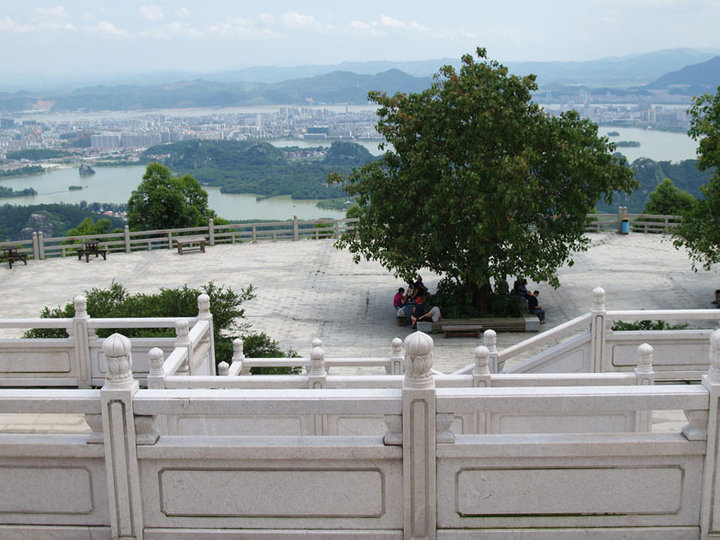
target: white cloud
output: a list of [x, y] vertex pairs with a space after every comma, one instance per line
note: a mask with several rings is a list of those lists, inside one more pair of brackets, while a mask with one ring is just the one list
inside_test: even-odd
[[378, 19], [369, 22], [353, 21], [349, 24], [350, 28], [359, 33], [365, 33], [376, 36], [380, 35], [384, 36], [394, 32], [403, 32], [419, 34], [435, 34], [438, 32], [414, 20], [406, 22], [384, 14], [381, 14]]
[[61, 5], [56, 5], [55, 7], [49, 8], [36, 7], [35, 10], [36, 13], [42, 16], [48, 16], [61, 17], [67, 15], [63, 6]]
[[259, 39], [277, 39], [282, 35], [267, 28], [258, 27], [254, 21], [242, 18], [237, 18], [219, 23], [210, 27], [208, 31], [218, 37], [228, 39], [246, 39], [250, 40]]
[[178, 8], [176, 11], [176, 16], [179, 18], [188, 18], [192, 15], [189, 9], [182, 7], [184, 8]]
[[177, 37], [197, 39], [203, 37], [203, 32], [184, 22], [178, 21], [174, 21], [161, 27], [155, 28], [142, 34], [143, 36], [161, 39], [169, 39]]
[[164, 15], [162, 7], [155, 5], [144, 5], [137, 8], [141, 16], [150, 21], [156, 21], [164, 19]]
[[333, 29], [331, 25], [319, 22], [312, 16], [303, 14], [296, 12], [285, 12], [280, 17], [283, 24], [288, 28], [322, 32], [327, 32]]
[[275, 19], [273, 15], [269, 13], [265, 12], [266, 13], [261, 13], [259, 16], [260, 21], [266, 25], [270, 25], [274, 23]]
[[91, 32], [111, 37], [122, 38], [127, 38], [131, 37], [130, 33], [122, 29], [120, 29], [113, 24], [107, 21], [101, 21], [89, 29]]
[[0, 33], [25, 33], [33, 31], [33, 27], [29, 25], [20, 23], [11, 18], [7, 16], [0, 20]]

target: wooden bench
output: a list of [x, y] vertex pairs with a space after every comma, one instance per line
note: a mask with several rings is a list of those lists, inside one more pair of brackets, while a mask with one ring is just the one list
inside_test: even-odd
[[3, 253], [2, 258], [0, 261], [7, 260], [10, 269], [12, 269], [12, 265], [16, 262], [22, 260], [26, 266], [27, 264], [27, 254], [18, 252], [18, 248], [3, 248]]
[[88, 264], [89, 262], [90, 255], [95, 255], [96, 259], [101, 254], [104, 260], [106, 260], [107, 254], [107, 248], [100, 247], [100, 243], [97, 241], [85, 241], [82, 248], [78, 248], [77, 252], [78, 256], [78, 260], [81, 260], [84, 255]]
[[202, 236], [182, 236], [180, 237], [176, 237], [175, 240], [179, 254], [182, 255], [183, 253], [191, 248], [191, 246], [197, 246], [191, 249], [200, 249], [198, 250], [204, 254], [205, 250], [206, 237]]

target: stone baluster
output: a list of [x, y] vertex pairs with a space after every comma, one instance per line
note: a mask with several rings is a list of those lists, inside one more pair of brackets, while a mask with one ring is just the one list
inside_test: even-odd
[[44, 235], [42, 231], [38, 231], [38, 245], [39, 257], [40, 261], [45, 259], [45, 254]]
[[433, 339], [428, 335], [420, 331], [409, 334], [404, 343], [406, 372], [402, 387], [403, 471], [404, 539], [435, 538], [436, 530], [436, 433], [436, 403], [435, 382], [432, 375], [433, 359]]
[[209, 220], [208, 228], [209, 238], [209, 245], [214, 247], [215, 243], [215, 238], [214, 221], [211, 217]]
[[[652, 366], [654, 350], [651, 345], [644, 343], [637, 348], [637, 363], [634, 372], [636, 376], [637, 385], [650, 385], [654, 384], [654, 374]], [[652, 427], [652, 410], [637, 410], [635, 420], [637, 432], [650, 432]]]
[[132, 373], [131, 344], [128, 338], [116, 333], [107, 338], [104, 342], [102, 348], [108, 362], [108, 368], [104, 386], [101, 390], [101, 398], [105, 455], [105, 468], [107, 477], [111, 532], [113, 538], [143, 538], [143, 520], [139, 471], [136, 443], [136, 429], [133, 411], [133, 398], [139, 387], [138, 382], [133, 379]]
[[128, 225], [125, 225], [124, 230], [124, 234], [125, 252], [130, 254], [131, 250], [130, 233]]
[[217, 375], [220, 376], [229, 376], [229, 369], [230, 365], [227, 362], [223, 361], [217, 365]]
[[311, 351], [311, 364], [308, 376], [308, 384], [310, 389], [327, 388], [327, 372], [325, 366], [325, 353], [321, 346], [323, 341], [316, 339], [312, 343], [313, 347]]
[[485, 346], [478, 346], [474, 352], [475, 363], [472, 374], [473, 376], [473, 387], [491, 387], [491, 372], [489, 368], [489, 349]]
[[499, 358], [497, 347], [497, 334], [494, 330], [490, 329], [483, 332], [483, 345], [488, 348], [489, 356], [489, 368], [492, 373], [502, 373], [504, 366], [505, 360]]
[[74, 369], [77, 375], [78, 388], [91, 388], [92, 382], [91, 359], [89, 345], [89, 335], [88, 322], [90, 318], [87, 312], [87, 301], [84, 296], [79, 295], [74, 298], [75, 317], [73, 317], [72, 328], [72, 335], [75, 345], [75, 364]]
[[156, 347], [150, 350], [148, 354], [150, 362], [150, 369], [147, 378], [147, 384], [149, 389], [162, 389], [165, 387], [164, 380], [165, 373], [164, 368], [164, 354], [162, 350]]
[[[718, 473], [720, 469], [720, 455], [718, 448], [720, 433], [718, 426], [720, 419], [720, 328], [712, 333], [710, 341], [710, 366], [707, 374], [702, 377], [702, 385], [707, 389], [709, 396], [709, 406], [705, 423], [706, 439], [705, 462], [703, 473], [703, 483], [700, 513], [700, 538], [708, 538], [711, 531], [720, 530], [720, 515], [716, 509], [716, 502], [720, 497], [720, 481]], [[699, 415], [688, 416], [690, 424], [683, 429], [683, 433], [687, 438], [702, 434], [703, 428]]]
[[603, 369], [603, 361], [605, 352], [606, 334], [606, 312], [605, 301], [606, 297], [605, 290], [600, 287], [596, 287], [593, 291], [593, 302], [591, 312], [591, 364], [593, 373], [601, 373]]
[[205, 373], [211, 374], [215, 374], [215, 351], [214, 340], [213, 317], [210, 308], [210, 297], [204, 293], [199, 295], [197, 300], [198, 308], [198, 321], [208, 321], [208, 333], [204, 338], [209, 345], [207, 363], [205, 367]]
[[40, 256], [39, 255], [38, 234], [37, 232], [33, 232], [32, 235], [32, 241], [33, 257], [35, 260], [39, 260]]
[[299, 238], [299, 225], [297, 216], [293, 216], [293, 240], [298, 242]]
[[392, 352], [389, 366], [386, 366], [386, 374], [399, 375], [403, 374], [404, 367], [404, 359], [402, 355], [402, 341], [398, 336], [392, 340]]
[[237, 338], [232, 341], [233, 351], [231, 362], [230, 372], [234, 374], [245, 375], [250, 375], [250, 366], [245, 362], [245, 358], [242, 339]]
[[192, 364], [192, 344], [189, 335], [189, 328], [188, 321], [184, 319], [180, 319], [175, 323], [176, 339], [174, 344], [175, 348], [185, 348], [187, 352], [186, 358], [181, 367], [177, 370], [176, 375], [190, 375], [190, 367]]

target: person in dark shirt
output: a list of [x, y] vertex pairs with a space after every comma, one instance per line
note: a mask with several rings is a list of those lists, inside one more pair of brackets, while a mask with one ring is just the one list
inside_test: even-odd
[[411, 317], [412, 328], [415, 329], [416, 327], [417, 320], [428, 312], [428, 308], [424, 301], [423, 296], [418, 296], [415, 300], [415, 306]]
[[535, 314], [539, 318], [540, 324], [545, 324], [545, 310], [540, 306], [538, 301], [539, 291], [535, 290], [532, 294], [527, 294], [528, 308], [530, 314]]

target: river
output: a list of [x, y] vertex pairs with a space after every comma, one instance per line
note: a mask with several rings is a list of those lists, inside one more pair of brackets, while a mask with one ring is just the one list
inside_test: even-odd
[[[119, 167], [96, 167], [96, 174], [89, 176], [80, 176], [77, 169], [58, 169], [39, 175], [0, 179], [0, 185], [18, 190], [32, 187], [39, 193], [34, 196], [6, 198], [1, 204], [30, 205], [49, 203], [109, 202], [114, 203], [126, 203], [131, 193], [140, 183], [145, 166], [123, 166]], [[286, 220], [296, 216], [300, 219], [337, 218], [345, 217], [343, 212], [319, 209], [314, 200], [294, 200], [287, 196], [258, 200], [254, 194], [222, 194], [219, 188], [205, 187], [208, 193], [209, 205], [221, 217], [233, 220], [249, 219], [260, 220]], [[629, 128], [600, 127], [600, 135], [606, 135], [611, 131], [620, 132], [619, 136], [610, 138], [611, 141], [640, 141], [640, 147], [618, 148], [631, 162], [639, 157], [648, 157], [657, 161], [665, 160], [676, 161], [696, 158], [697, 143], [684, 134]], [[305, 147], [329, 146], [332, 141], [318, 141], [278, 140], [270, 142], [279, 147], [296, 145]], [[363, 145], [374, 155], [379, 155], [378, 141], [362, 141]], [[81, 190], [68, 191], [70, 185], [81, 186]]]

